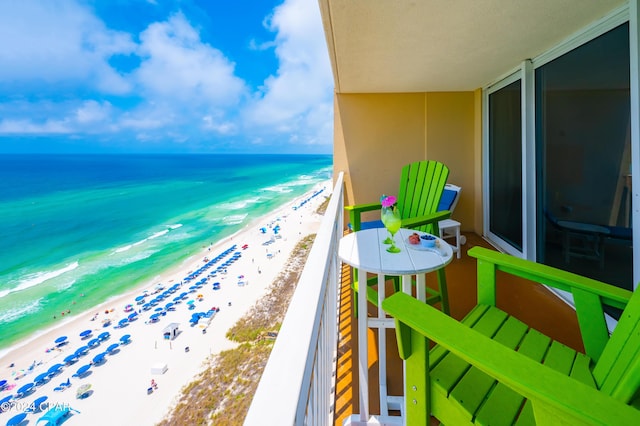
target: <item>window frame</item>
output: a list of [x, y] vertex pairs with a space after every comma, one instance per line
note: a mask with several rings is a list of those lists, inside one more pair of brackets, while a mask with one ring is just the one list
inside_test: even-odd
[[[597, 38], [620, 25], [629, 22], [630, 51], [630, 74], [631, 155], [632, 171], [640, 170], [640, 57], [639, 53], [640, 39], [639, 29], [640, 15], [639, 0], [631, 0], [604, 17], [573, 34], [547, 51], [529, 60], [522, 61], [516, 68], [509, 71], [482, 88], [482, 129], [483, 211], [483, 235], [500, 250], [521, 258], [537, 261], [536, 248], [536, 213], [536, 151], [535, 128], [535, 73], [536, 69]], [[489, 132], [489, 96], [520, 78], [521, 81], [522, 123], [522, 215], [522, 251], [518, 250], [490, 231]], [[632, 173], [632, 217], [633, 241], [640, 241], [640, 173]], [[633, 244], [633, 289], [637, 289], [640, 282], [640, 264], [640, 244]], [[562, 294], [564, 299], [572, 303], [572, 298]]]

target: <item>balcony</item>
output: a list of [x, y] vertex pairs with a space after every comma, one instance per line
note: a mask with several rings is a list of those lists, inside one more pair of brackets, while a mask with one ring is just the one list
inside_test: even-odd
[[[245, 421], [245, 425], [279, 425], [294, 424], [342, 425], [345, 419], [359, 410], [357, 373], [353, 370], [357, 363], [357, 329], [353, 311], [350, 268], [341, 264], [337, 256], [337, 245], [343, 233], [343, 176], [341, 172], [337, 178], [332, 198], [269, 360]], [[584, 351], [574, 310], [546, 289], [524, 282], [512, 287], [505, 279], [498, 282], [498, 307], [526, 322], [545, 334], [579, 351]], [[460, 319], [475, 305], [476, 277], [475, 260], [465, 255], [466, 250], [476, 245], [491, 247], [485, 240], [474, 234], [468, 234], [461, 259], [454, 259], [446, 268], [452, 318]], [[387, 331], [388, 386], [391, 394], [398, 395], [402, 393], [402, 365], [398, 357], [394, 331]], [[370, 385], [370, 410], [375, 413], [379, 404], [377, 389], [377, 353], [371, 349], [368, 358]], [[369, 348], [375, 348], [375, 334], [369, 330]], [[435, 277], [427, 277], [427, 285], [435, 287]]]

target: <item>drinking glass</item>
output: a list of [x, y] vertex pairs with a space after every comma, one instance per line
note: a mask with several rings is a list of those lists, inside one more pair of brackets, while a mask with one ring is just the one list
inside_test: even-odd
[[386, 212], [383, 212], [383, 222], [386, 228], [391, 236], [391, 246], [386, 250], [391, 253], [396, 253], [401, 252], [399, 248], [395, 246], [395, 242], [394, 239], [395, 235], [401, 226], [401, 221], [399, 209], [395, 208], [386, 208]]
[[[386, 222], [387, 216], [389, 214], [388, 211], [391, 210], [389, 207], [382, 207], [381, 210], [381, 220], [386, 229], [388, 230]], [[390, 235], [384, 240], [381, 242], [384, 244], [392, 244], [393, 241]]]

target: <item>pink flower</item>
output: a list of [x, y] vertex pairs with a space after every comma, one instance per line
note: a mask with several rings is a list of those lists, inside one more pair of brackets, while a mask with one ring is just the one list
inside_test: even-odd
[[382, 207], [391, 207], [396, 204], [397, 200], [398, 199], [394, 196], [386, 196], [381, 200]]

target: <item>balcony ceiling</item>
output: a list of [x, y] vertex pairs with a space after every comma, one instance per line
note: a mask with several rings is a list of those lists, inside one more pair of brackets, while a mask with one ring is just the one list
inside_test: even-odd
[[626, 0], [375, 0], [319, 0], [334, 75], [336, 91], [340, 93], [422, 92], [429, 91], [461, 91], [474, 90], [489, 83], [515, 67], [523, 60], [536, 57], [587, 25], [601, 18], [614, 9], [626, 3]]

